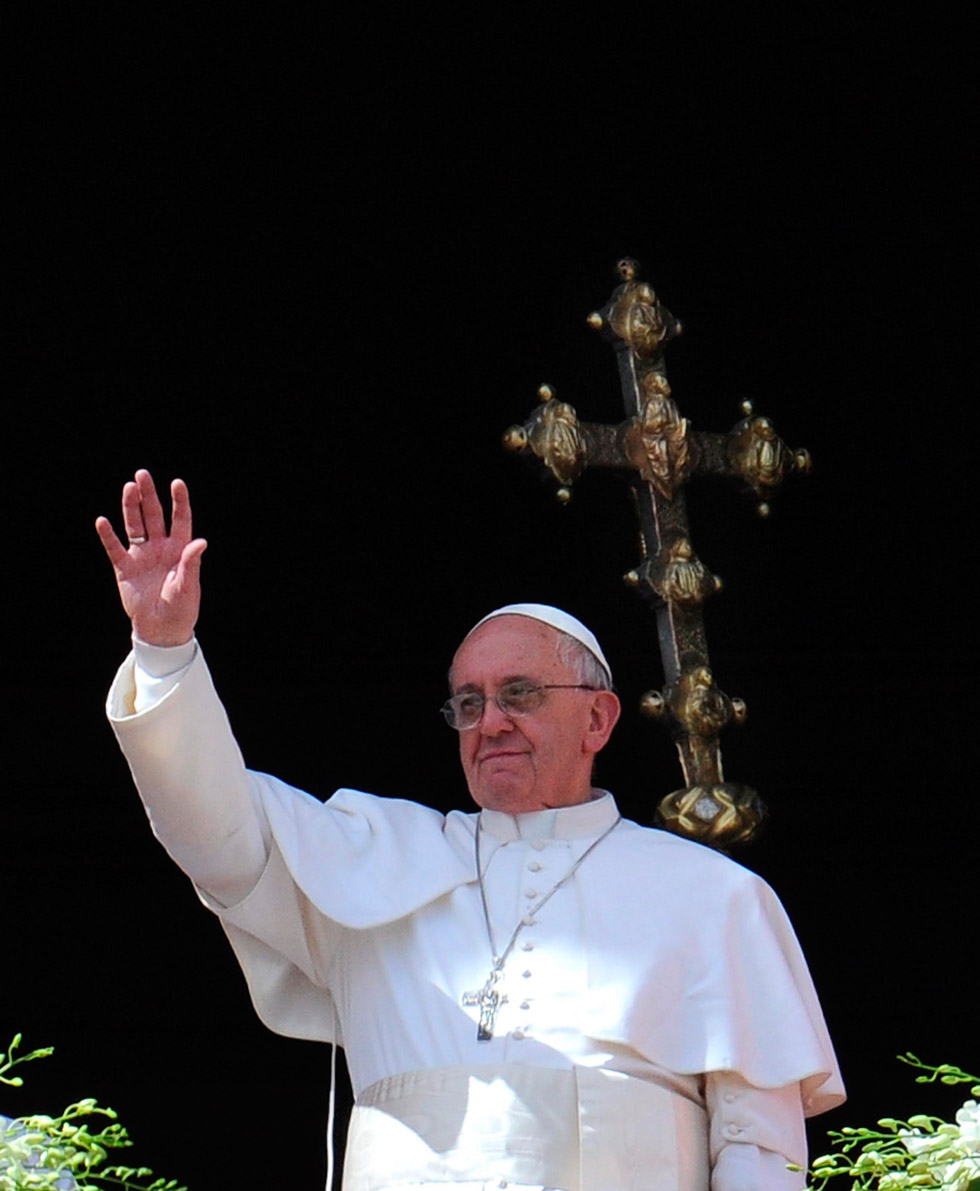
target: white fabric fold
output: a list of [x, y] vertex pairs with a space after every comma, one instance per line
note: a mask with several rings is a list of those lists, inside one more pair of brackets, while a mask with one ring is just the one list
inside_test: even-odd
[[[820, 1007], [799, 945], [783, 909], [769, 887], [754, 874], [707, 848], [624, 821], [572, 878], [581, 891], [589, 987], [580, 1029], [593, 1039], [629, 1046], [657, 1065], [682, 1074], [732, 1070], [757, 1087], [774, 1088], [802, 1081], [807, 1112], [817, 1113], [842, 1102], [842, 1087]], [[446, 819], [426, 807], [342, 790], [324, 805], [264, 775], [257, 777], [258, 793], [286, 867], [312, 908], [339, 926], [359, 931], [394, 923], [475, 880], [471, 858], [476, 816], [452, 812]], [[341, 858], [343, 877], [325, 856]]]

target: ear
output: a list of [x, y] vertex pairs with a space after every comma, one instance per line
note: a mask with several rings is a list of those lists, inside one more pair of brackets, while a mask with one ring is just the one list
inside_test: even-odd
[[589, 723], [583, 745], [584, 751], [595, 755], [605, 746], [620, 716], [621, 710], [620, 700], [614, 692], [604, 690], [593, 692]]

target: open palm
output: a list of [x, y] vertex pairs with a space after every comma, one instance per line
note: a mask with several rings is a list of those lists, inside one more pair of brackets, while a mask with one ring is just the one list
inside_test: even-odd
[[98, 517], [96, 529], [114, 569], [122, 603], [137, 636], [150, 644], [170, 646], [182, 644], [191, 638], [198, 616], [200, 604], [200, 562], [207, 543], [202, 538], [192, 539], [192, 521], [188, 491], [185, 482], [176, 478], [171, 485], [172, 506], [171, 525], [168, 534], [162, 506], [150, 473], [141, 469], [135, 473], [135, 479], [123, 485], [122, 510], [124, 530], [129, 542], [128, 548], [123, 545], [106, 517]]

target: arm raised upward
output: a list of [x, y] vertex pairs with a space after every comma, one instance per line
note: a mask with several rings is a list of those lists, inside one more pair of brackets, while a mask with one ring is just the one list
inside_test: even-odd
[[149, 644], [171, 646], [184, 644], [191, 639], [199, 615], [201, 558], [207, 545], [205, 539], [192, 537], [192, 517], [187, 487], [183, 480], [173, 479], [171, 486], [172, 507], [171, 524], [168, 534], [163, 508], [150, 473], [141, 468], [135, 474], [135, 480], [125, 483], [122, 494], [122, 517], [129, 548], [124, 546], [106, 517], [97, 518], [95, 526], [114, 570], [123, 607], [130, 619], [136, 636]]
[[[122, 491], [122, 519], [128, 547], [123, 545], [106, 517], [97, 518], [96, 529], [114, 569], [122, 604], [133, 625], [135, 663], [124, 664], [109, 696], [109, 717], [129, 762], [155, 832], [180, 867], [221, 905], [229, 907], [246, 896], [260, 879], [269, 851], [269, 831], [251, 798], [249, 778], [202, 659], [175, 662], [180, 669], [149, 672], [144, 668], [147, 653], [156, 664], [161, 660], [145, 646], [177, 647], [191, 642], [200, 607], [200, 564], [206, 541], [192, 537], [191, 509], [186, 485], [178, 478], [171, 483], [172, 507], [170, 531], [150, 472], [140, 469]], [[136, 695], [142, 683], [145, 697], [140, 707]]]

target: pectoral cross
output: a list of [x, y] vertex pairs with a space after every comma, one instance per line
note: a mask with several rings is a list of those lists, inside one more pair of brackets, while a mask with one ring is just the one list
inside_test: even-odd
[[618, 426], [580, 422], [572, 405], [555, 400], [551, 386], [539, 388], [540, 404], [523, 425], [512, 426], [503, 437], [508, 449], [535, 454], [556, 478], [558, 499], [569, 501], [573, 482], [587, 466], [628, 470], [641, 526], [641, 560], [624, 578], [655, 610], [665, 681], [664, 692], [648, 691], [640, 702], [643, 712], [666, 722], [676, 742], [687, 786], [661, 800], [658, 810], [665, 827], [721, 848], [748, 839], [760, 824], [765, 808], [751, 787], [723, 780], [718, 734], [731, 720], [740, 723], [747, 713], [743, 701], [730, 698], [714, 684], [700, 605], [722, 586], [696, 556], [691, 542], [683, 486], [696, 475], [710, 473], [739, 477], [756, 495], [760, 515], [768, 515], [768, 497], [791, 471], [809, 471], [810, 459], [806, 450], [791, 450], [776, 434], [768, 418], [754, 416], [750, 401], [741, 403], [742, 418], [728, 434], [694, 431], [672, 400], [662, 353], [667, 342], [681, 331], [680, 325], [660, 302], [650, 285], [637, 279], [637, 263], [625, 257], [616, 266], [622, 281], [604, 307], [587, 318], [590, 325], [604, 334], [616, 353], [626, 417]]
[[479, 1006], [479, 1016], [477, 1040], [482, 1042], [492, 1040], [496, 1014], [501, 1004], [505, 1003], [507, 999], [506, 995], [499, 992], [496, 987], [503, 974], [494, 961], [495, 965], [482, 989], [463, 993], [461, 1000], [463, 1006]]

